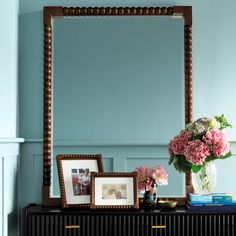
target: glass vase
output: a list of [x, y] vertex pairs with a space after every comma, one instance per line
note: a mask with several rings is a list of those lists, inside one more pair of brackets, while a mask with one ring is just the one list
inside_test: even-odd
[[144, 197], [144, 204], [147, 206], [152, 206], [156, 205], [157, 201], [157, 184], [153, 184], [152, 188], [150, 189], [152, 190], [146, 191], [145, 190]]
[[203, 168], [197, 173], [192, 173], [192, 184], [194, 189], [194, 193], [199, 194], [208, 194], [213, 193], [216, 185], [217, 179], [217, 172], [215, 163], [212, 161], [210, 162], [206, 162]]

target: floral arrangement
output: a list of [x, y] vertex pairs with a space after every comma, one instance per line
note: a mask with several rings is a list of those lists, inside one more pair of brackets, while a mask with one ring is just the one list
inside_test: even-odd
[[169, 143], [168, 149], [170, 156], [169, 164], [173, 164], [176, 170], [180, 172], [189, 172], [191, 171], [195, 173], [199, 172], [204, 166], [206, 162], [212, 161], [218, 159], [223, 159], [227, 158], [231, 156], [230, 145], [224, 132], [224, 129], [228, 127], [232, 127], [227, 121], [223, 114], [222, 116], [216, 116], [212, 118], [205, 117], [188, 124], [185, 129], [181, 131], [179, 135], [175, 136]]
[[154, 184], [160, 185], [160, 186], [169, 184], [168, 183], [168, 175], [165, 170], [163, 166], [157, 165], [159, 166], [151, 167], [145, 167], [147, 166], [138, 167], [134, 170], [138, 173], [138, 192], [142, 192], [149, 191], [153, 188]]

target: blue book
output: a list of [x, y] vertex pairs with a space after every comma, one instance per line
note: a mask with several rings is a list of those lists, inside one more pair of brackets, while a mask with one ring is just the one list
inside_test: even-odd
[[236, 201], [231, 201], [233, 202], [226, 202], [224, 203], [220, 202], [222, 203], [218, 202], [210, 202], [212, 203], [204, 202], [190, 202], [189, 205], [194, 206], [236, 206]]
[[233, 195], [225, 193], [217, 193], [201, 195], [192, 193], [189, 194], [189, 199], [191, 203], [195, 203], [199, 204], [204, 203], [230, 203], [235, 201]]
[[213, 212], [218, 213], [220, 212], [225, 213], [236, 213], [236, 205], [224, 205], [220, 204], [210, 205], [193, 205], [187, 204], [187, 208], [190, 212], [203, 213], [209, 213], [207, 212], [215, 213]]

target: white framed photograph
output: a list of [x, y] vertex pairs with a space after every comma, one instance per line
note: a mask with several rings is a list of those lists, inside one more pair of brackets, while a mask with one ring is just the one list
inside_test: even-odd
[[91, 191], [90, 208], [120, 208], [124, 209], [125, 208], [129, 209], [132, 208], [137, 209], [139, 208], [137, 190], [137, 172], [112, 173], [99, 173], [91, 172]]
[[62, 208], [75, 207], [89, 207], [90, 201], [90, 172], [103, 172], [102, 157], [99, 153], [95, 155], [57, 155], [57, 160], [59, 179], [61, 198], [61, 204]]

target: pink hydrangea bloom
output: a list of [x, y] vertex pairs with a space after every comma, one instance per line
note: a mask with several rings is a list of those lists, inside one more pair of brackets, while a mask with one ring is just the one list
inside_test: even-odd
[[228, 142], [224, 140], [223, 140], [220, 142], [214, 143], [213, 146], [213, 151], [212, 149], [214, 156], [218, 157], [216, 156], [224, 156], [230, 151], [230, 147]]
[[151, 170], [150, 168], [146, 166], [141, 166], [143, 167], [138, 167], [133, 171], [136, 171], [138, 174], [138, 191], [143, 192], [141, 191], [149, 190], [146, 188], [151, 188], [151, 184], [152, 183], [148, 184], [148, 180], [152, 173], [151, 174]]
[[223, 141], [227, 141], [225, 134], [220, 130], [214, 129], [210, 129], [212, 130], [207, 131], [205, 135], [203, 137], [203, 141], [207, 143], [209, 145], [214, 145], [212, 144], [217, 143]]
[[139, 167], [135, 168], [135, 171], [138, 172], [138, 176], [141, 176], [146, 178], [146, 177], [150, 176], [152, 171], [150, 167], [144, 166]]
[[[204, 117], [197, 120], [186, 125], [185, 130], [178, 135], [173, 138], [170, 142], [168, 147], [168, 151], [170, 156], [169, 164], [173, 164], [176, 169], [181, 172], [198, 171], [198, 169], [194, 169], [192, 165], [202, 165], [207, 160], [219, 159], [222, 156], [227, 157], [231, 156], [230, 149], [230, 145], [223, 130], [228, 127], [232, 127], [227, 121], [223, 114], [220, 116], [216, 116], [212, 119], [213, 118]], [[185, 167], [185, 161], [187, 161], [189, 165]], [[179, 156], [184, 159], [178, 159]]]
[[230, 147], [227, 139], [225, 133], [220, 130], [214, 129], [210, 129], [212, 130], [207, 131], [205, 135], [203, 137], [203, 141], [207, 143], [207, 144], [212, 146], [212, 151], [215, 157], [216, 156], [223, 156], [229, 152], [230, 151]]
[[188, 143], [191, 137], [191, 133], [187, 131], [182, 131], [180, 135], [175, 136], [173, 140], [171, 141], [170, 146], [170, 147], [172, 151], [175, 155], [184, 155], [186, 146]]
[[186, 149], [184, 155], [185, 155], [187, 160], [191, 163], [195, 164], [196, 165], [202, 165], [206, 158], [211, 154], [209, 146], [200, 140], [196, 139], [198, 140], [190, 141], [186, 147]]
[[167, 185], [168, 183], [168, 175], [165, 170], [164, 167], [160, 166], [152, 167], [141, 166], [143, 167], [138, 167], [134, 170], [138, 173], [138, 190], [139, 192], [148, 191], [152, 189], [152, 185], [155, 183], [161, 186], [162, 185]]
[[154, 179], [157, 184], [161, 186], [163, 185], [167, 185], [168, 183], [168, 175], [163, 167], [164, 166], [157, 166], [153, 168], [152, 178]]

